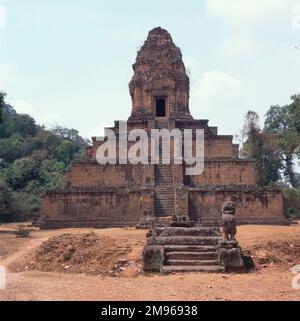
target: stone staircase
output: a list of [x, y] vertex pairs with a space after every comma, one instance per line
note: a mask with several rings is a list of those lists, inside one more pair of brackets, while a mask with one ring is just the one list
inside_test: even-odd
[[166, 274], [174, 272], [224, 272], [224, 267], [219, 265], [217, 248], [219, 240], [221, 239], [219, 228], [215, 227], [194, 227], [190, 228], [180, 227], [165, 227], [167, 228], [157, 229], [157, 236], [148, 239], [147, 244], [160, 245], [164, 247], [164, 261], [161, 273]]
[[[175, 199], [173, 179], [173, 169], [172, 164], [162, 164], [162, 158], [168, 153], [162, 149], [162, 145], [160, 140], [159, 147], [159, 153], [160, 157], [159, 164], [155, 165], [155, 192], [154, 203], [156, 222], [158, 226], [167, 226], [170, 222], [175, 213]], [[167, 118], [156, 118], [155, 127], [158, 129], [168, 128], [169, 124]]]
[[172, 217], [175, 213], [175, 199], [173, 181], [173, 169], [171, 164], [169, 165], [159, 164], [155, 166], [155, 196], [154, 200], [155, 216], [158, 217]]

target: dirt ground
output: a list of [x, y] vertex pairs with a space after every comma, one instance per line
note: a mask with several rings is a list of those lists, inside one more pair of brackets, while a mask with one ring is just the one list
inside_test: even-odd
[[[144, 275], [141, 266], [141, 253], [145, 240], [146, 230], [124, 229], [78, 229], [48, 230], [44, 231], [34, 230], [29, 238], [15, 238], [16, 225], [10, 225], [0, 226], [0, 265], [6, 266], [7, 276], [6, 290], [0, 290], [0, 300], [138, 300], [289, 300], [300, 300], [300, 290], [293, 289], [291, 283], [295, 275], [289, 270], [295, 265], [300, 264], [300, 224], [291, 226], [239, 226], [237, 238], [244, 251], [251, 253], [257, 266], [256, 270], [250, 273], [240, 274], [215, 274], [201, 273], [175, 274], [166, 276], [158, 275]], [[73, 255], [75, 247], [77, 252]]]

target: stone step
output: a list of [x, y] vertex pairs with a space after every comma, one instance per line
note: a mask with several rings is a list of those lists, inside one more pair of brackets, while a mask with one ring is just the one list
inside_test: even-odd
[[158, 221], [163, 221], [163, 220], [167, 221], [172, 220], [172, 216], [165, 216], [158, 219], [154, 219], [157, 221], [160, 220]]
[[192, 236], [188, 236], [174, 237], [176, 236], [170, 237], [162, 237], [160, 236], [155, 238], [154, 243], [154, 244], [161, 245], [217, 245], [219, 240], [220, 240], [220, 237], [204, 237]]
[[181, 227], [169, 227], [171, 228], [166, 228], [163, 232], [163, 236], [174, 236], [178, 237], [183, 236], [221, 236], [220, 229], [217, 227], [193, 227], [189, 228]]
[[184, 260], [186, 259], [171, 260], [167, 259], [164, 264], [164, 266], [218, 266], [219, 264], [218, 260], [217, 259], [213, 260]]
[[174, 204], [174, 200], [171, 196], [171, 198], [156, 198], [155, 202], [158, 204], [161, 203]]
[[[209, 260], [217, 260], [217, 252], [215, 251], [211, 252], [167, 252], [165, 255], [167, 260], [197, 260], [195, 261], [202, 260], [202, 261]], [[210, 264], [213, 265], [215, 264]]]
[[192, 245], [167, 245], [164, 247], [166, 253], [171, 252], [194, 252], [201, 253], [217, 251], [215, 246], [210, 246]]
[[157, 227], [164, 227], [169, 225], [170, 223], [171, 222], [163, 221], [158, 221], [156, 224]]
[[167, 204], [161, 203], [156, 203], [154, 207], [154, 208], [159, 209], [170, 210], [175, 208], [175, 206], [171, 203], [165, 203]]
[[174, 202], [174, 195], [172, 194], [168, 194], [170, 195], [163, 194], [165, 195], [155, 195], [155, 199], [158, 200], [164, 200], [169, 201], [167, 200], [172, 201]]
[[172, 200], [168, 199], [159, 199], [154, 202], [158, 204], [156, 205], [163, 204], [167, 204], [171, 205], [174, 204], [174, 200], [170, 199]]
[[162, 205], [164, 204], [155, 204], [154, 209], [160, 211], [158, 210], [170, 212], [169, 216], [170, 215], [174, 215], [174, 212], [171, 211], [174, 211], [175, 207], [174, 205], [170, 204]]
[[[160, 211], [165, 211], [170, 212], [169, 214], [170, 215], [174, 214], [175, 207], [173, 206], [174, 207], [170, 206], [166, 206], [160, 205], [159, 206], [155, 206], [154, 209], [159, 211], [162, 210]], [[173, 213], [171, 213], [172, 212], [173, 210]]]
[[169, 200], [169, 199], [167, 200], [159, 200], [155, 201], [155, 205], [160, 206], [166, 205], [174, 207], [174, 200]]
[[210, 273], [225, 272], [224, 267], [220, 266], [212, 265], [214, 266], [199, 266], [195, 265], [193, 266], [163, 266], [161, 269], [161, 273], [163, 274], [176, 273], [195, 272], [205, 272]]
[[167, 200], [172, 201], [174, 202], [174, 196], [175, 195], [171, 194], [166, 195], [168, 194], [164, 194], [162, 195], [155, 195], [155, 199], [158, 200], [164, 200], [169, 201]]
[[155, 202], [155, 206], [160, 207], [162, 206], [167, 207], [174, 207], [174, 200], [156, 200]]
[[164, 203], [165, 204], [174, 204], [174, 199], [170, 198], [172, 199], [169, 198], [165, 199], [159, 199], [161, 198], [157, 199], [154, 201], [158, 204]]
[[165, 193], [161, 193], [157, 194], [156, 192], [155, 196], [156, 198], [163, 199], [169, 199], [167, 198], [171, 196], [172, 197], [175, 195], [172, 193], [167, 192]]
[[160, 215], [156, 215], [158, 216], [167, 216], [172, 215], [172, 209], [159, 208], [155, 208], [155, 213]]
[[160, 197], [171, 196], [169, 195], [173, 196], [174, 196], [174, 195], [173, 191], [168, 188], [164, 188], [166, 189], [158, 189], [160, 190], [155, 189], [155, 197]]
[[156, 189], [159, 190], [163, 190], [167, 188], [174, 189], [173, 186], [173, 184], [171, 183], [167, 184], [165, 184], [157, 186]]
[[[159, 204], [161, 205], [155, 205], [154, 208], [155, 210], [159, 210], [171, 212], [174, 211], [175, 207], [170, 204], [165, 205]], [[175, 213], [170, 213], [170, 215], [174, 214]]]
[[171, 190], [162, 190], [158, 192], [156, 190], [155, 195], [157, 197], [161, 197], [174, 196], [174, 193], [172, 192], [169, 191]]
[[173, 214], [174, 213], [174, 209], [170, 208], [166, 208], [159, 207], [155, 208], [155, 212], [157, 216], [168, 216]]

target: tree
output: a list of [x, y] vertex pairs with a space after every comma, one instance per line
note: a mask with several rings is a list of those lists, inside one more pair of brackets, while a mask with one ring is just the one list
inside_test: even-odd
[[246, 142], [243, 144], [242, 153], [243, 157], [251, 158], [255, 160], [256, 179], [257, 185], [264, 186], [277, 181], [280, 179], [280, 170], [281, 166], [278, 148], [276, 141], [272, 135], [264, 133], [260, 128], [259, 123], [259, 117], [257, 113], [253, 111], [249, 111], [247, 113], [243, 130], [243, 134], [246, 138]]
[[18, 159], [12, 164], [7, 173], [7, 181], [12, 188], [16, 190], [19, 189], [23, 188], [27, 185], [29, 181], [34, 180], [38, 178], [39, 170], [39, 162], [38, 162], [32, 158], [20, 158], [22, 159]]
[[4, 180], [0, 179], [0, 222], [14, 221], [15, 217], [15, 210], [13, 205], [14, 203], [13, 192], [12, 190], [7, 184]]
[[0, 92], [0, 124], [4, 123], [3, 122], [3, 112], [5, 103], [4, 99], [6, 95], [4, 92]]
[[292, 96], [293, 101], [292, 104], [283, 106], [271, 106], [267, 113], [265, 122], [264, 131], [266, 133], [272, 134], [276, 139], [281, 152], [281, 159], [283, 174], [286, 179], [291, 185], [291, 186], [295, 187], [297, 183], [295, 178], [294, 167], [294, 159], [296, 155], [299, 151], [300, 141], [300, 105], [298, 96]]
[[28, 115], [21, 115], [17, 114], [8, 118], [8, 119], [5, 123], [5, 136], [9, 136], [15, 133], [19, 133], [20, 134], [24, 137], [29, 136], [33, 136], [37, 133], [38, 129], [34, 119]]
[[66, 174], [71, 161], [80, 157], [83, 153], [83, 149], [87, 144], [75, 129], [70, 129], [58, 126], [55, 130], [47, 130], [44, 126], [38, 126], [33, 118], [28, 115], [22, 115], [17, 113], [12, 106], [5, 104], [4, 99], [5, 94], [0, 93], [1, 115], [2, 123], [0, 123], [0, 221], [26, 220], [36, 216], [39, 210], [42, 198], [44, 194], [47, 190], [61, 190], [65, 188], [66, 184]]

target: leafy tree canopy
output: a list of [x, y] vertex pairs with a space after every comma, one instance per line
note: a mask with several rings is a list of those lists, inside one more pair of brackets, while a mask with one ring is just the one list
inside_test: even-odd
[[43, 126], [37, 125], [34, 119], [28, 115], [17, 114], [13, 107], [5, 103], [5, 93], [0, 93], [0, 178], [0, 222], [18, 220], [22, 220], [34, 217], [38, 212], [42, 196], [48, 189], [62, 189], [66, 186], [65, 176], [72, 161], [83, 157], [83, 151], [88, 142], [79, 136], [78, 130], [70, 129], [58, 126], [52, 129], [47, 129]]

